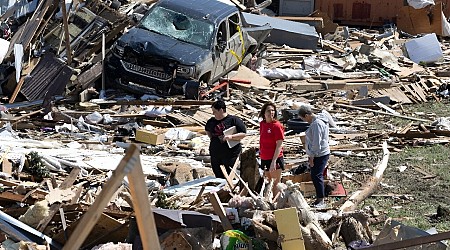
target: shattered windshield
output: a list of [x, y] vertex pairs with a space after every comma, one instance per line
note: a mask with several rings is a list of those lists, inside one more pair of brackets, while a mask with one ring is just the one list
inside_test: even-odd
[[214, 28], [212, 23], [210, 23], [205, 20], [198, 20], [185, 15], [163, 7], [156, 6], [149, 15], [144, 18], [140, 24], [144, 28], [160, 34], [166, 35], [185, 42], [201, 46], [207, 48], [209, 47]]

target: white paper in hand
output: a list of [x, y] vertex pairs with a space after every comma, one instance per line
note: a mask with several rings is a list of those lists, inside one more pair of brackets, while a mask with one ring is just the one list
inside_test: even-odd
[[[226, 135], [231, 135], [236, 134], [237, 131], [235, 126], [233, 126], [223, 131], [223, 134]], [[227, 140], [227, 145], [228, 143], [229, 148], [231, 148], [235, 146], [240, 143], [239, 141], [229, 140]]]

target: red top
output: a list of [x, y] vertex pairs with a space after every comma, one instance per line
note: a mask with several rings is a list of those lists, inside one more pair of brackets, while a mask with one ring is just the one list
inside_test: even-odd
[[[270, 123], [264, 121], [260, 121], [260, 158], [263, 160], [269, 160], [273, 159], [273, 156], [275, 152], [276, 146], [276, 141], [280, 140], [284, 140], [284, 129], [282, 125], [279, 121], [274, 121]], [[282, 149], [278, 157], [284, 156], [283, 155]]]

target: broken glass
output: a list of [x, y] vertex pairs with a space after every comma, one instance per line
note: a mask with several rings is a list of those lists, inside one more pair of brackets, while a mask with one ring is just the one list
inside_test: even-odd
[[139, 26], [151, 31], [177, 39], [182, 41], [200, 46], [206, 48], [210, 48], [214, 28], [213, 24], [205, 20], [199, 20], [178, 12], [159, 6], [157, 6], [142, 20]]

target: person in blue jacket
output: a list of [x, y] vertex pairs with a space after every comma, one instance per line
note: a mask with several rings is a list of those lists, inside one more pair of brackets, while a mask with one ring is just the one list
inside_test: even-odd
[[329, 113], [325, 111], [315, 114], [312, 112], [311, 106], [304, 104], [299, 107], [298, 112], [299, 118], [311, 124], [306, 132], [306, 153], [308, 156], [311, 176], [316, 192], [316, 199], [312, 205], [313, 207], [320, 208], [326, 207], [326, 204], [324, 200], [325, 196], [324, 178], [323, 174], [330, 156], [329, 137], [329, 129], [330, 125], [335, 126], [335, 125]]

